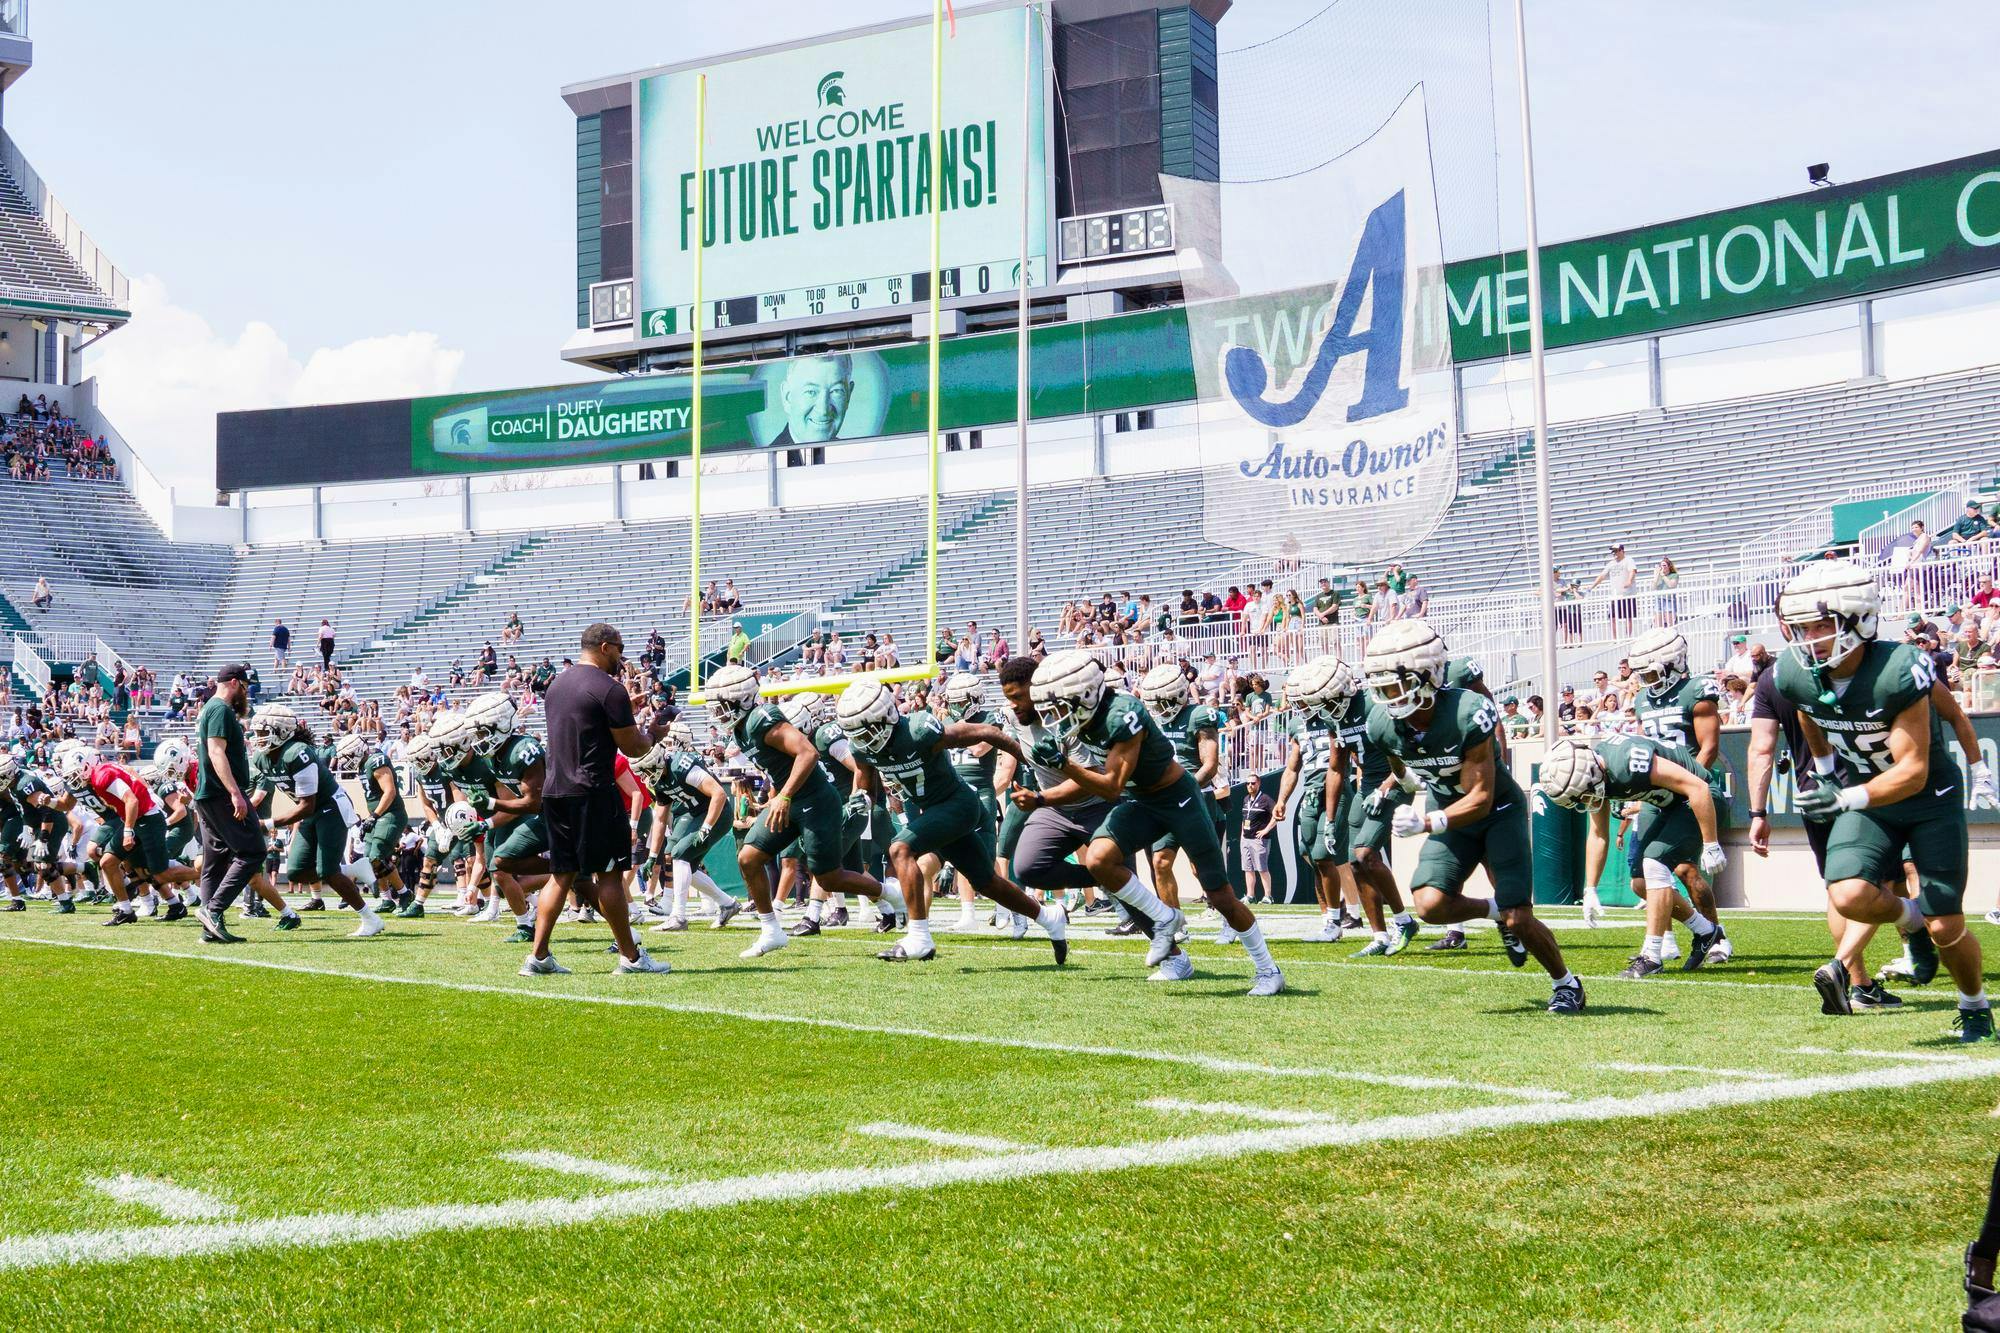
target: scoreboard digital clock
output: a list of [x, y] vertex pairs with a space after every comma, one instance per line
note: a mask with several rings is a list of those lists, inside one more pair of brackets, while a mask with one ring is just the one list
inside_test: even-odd
[[[921, 305], [929, 300], [929, 271], [848, 280], [705, 302], [705, 329], [718, 330], [796, 319], [846, 315]], [[946, 300], [1018, 289], [1019, 257], [1006, 260], [944, 268], [940, 272], [940, 298]], [[648, 310], [639, 335], [659, 338], [693, 331], [693, 305]], [[1031, 288], [1047, 283], [1046, 262], [1042, 256], [1030, 256], [1027, 283]]]
[[1166, 204], [1139, 209], [1123, 210], [1063, 219], [1059, 228], [1059, 262], [1066, 264], [1085, 263], [1171, 251], [1175, 248], [1173, 209]]

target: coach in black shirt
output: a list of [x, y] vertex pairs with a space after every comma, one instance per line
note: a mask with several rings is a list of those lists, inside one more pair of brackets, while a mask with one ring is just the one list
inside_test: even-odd
[[542, 810], [548, 841], [553, 888], [540, 897], [531, 956], [521, 969], [523, 976], [567, 972], [549, 954], [549, 940], [573, 886], [582, 902], [594, 904], [612, 930], [621, 957], [618, 972], [666, 972], [667, 965], [651, 959], [631, 935], [622, 877], [630, 867], [632, 837], [626, 804], [616, 782], [615, 757], [621, 751], [631, 758], [643, 757], [651, 749], [635, 722], [630, 700], [618, 675], [623, 663], [623, 639], [613, 625], [592, 623], [582, 634], [579, 659], [553, 678], [544, 700], [548, 744]]
[[[1768, 855], [1770, 828], [1767, 807], [1773, 772], [1778, 766], [1778, 741], [1782, 735], [1797, 793], [1818, 786], [1794, 703], [1779, 693], [1776, 684], [1776, 659], [1767, 658], [1755, 678], [1750, 715], [1751, 735], [1748, 759], [1748, 797], [1751, 819], [1749, 835], [1753, 852], [1760, 857]], [[1830, 822], [1806, 820], [1805, 830], [1810, 848], [1822, 873]]]

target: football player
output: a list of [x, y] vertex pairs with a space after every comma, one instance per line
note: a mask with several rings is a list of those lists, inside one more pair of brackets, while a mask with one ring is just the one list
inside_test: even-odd
[[662, 853], [671, 865], [672, 900], [668, 919], [653, 928], [657, 931], [678, 931], [687, 929], [686, 909], [688, 889], [692, 886], [715, 907], [712, 929], [723, 929], [742, 909], [742, 903], [719, 887], [703, 866], [709, 852], [728, 838], [731, 830], [729, 790], [703, 766], [690, 729], [677, 721], [668, 727], [665, 743], [632, 763], [634, 775], [648, 783], [655, 807], [671, 816], [665, 832]]
[[[918, 857], [935, 852], [977, 892], [994, 901], [1002, 909], [1034, 920], [1048, 933], [1058, 966], [1067, 960], [1067, 913], [1058, 906], [1038, 902], [996, 870], [995, 832], [976, 794], [952, 759], [950, 752], [981, 745], [1022, 757], [1014, 741], [991, 723], [943, 721], [926, 712], [903, 715], [889, 686], [865, 677], [849, 685], [839, 697], [835, 715], [854, 752], [860, 797], [876, 776], [901, 805], [904, 823], [891, 839], [887, 857], [898, 885], [922, 883]], [[923, 961], [936, 957], [928, 916], [928, 895], [920, 889], [909, 895], [906, 938], [877, 955], [886, 962]]]
[[39, 877], [58, 915], [74, 913], [74, 881], [69, 867], [59, 861], [58, 854], [65, 829], [65, 819], [55, 804], [55, 792], [48, 782], [11, 753], [0, 753], [0, 788], [8, 793], [23, 822], [18, 836], [24, 866]]
[[[1645, 808], [1631, 835], [1649, 922], [1672, 918], [1654, 905], [1654, 897], [1677, 895], [1676, 872], [1692, 869], [1703, 882], [1711, 882], [1726, 864], [1708, 772], [1682, 747], [1651, 737], [1613, 736], [1593, 742], [1565, 737], [1552, 744], [1541, 761], [1538, 787], [1552, 802], [1589, 815], [1585, 854], [1585, 883], [1596, 883], [1604, 871], [1609, 843], [1610, 806], [1631, 802]], [[1642, 948], [1620, 975], [1627, 979], [1645, 979], [1663, 971], [1661, 936], [1649, 927]], [[1714, 927], [1704, 922], [1697, 908], [1689, 922], [1696, 940], [1682, 970], [1698, 969], [1718, 937]]]
[[415, 735], [404, 749], [415, 783], [415, 796], [419, 815], [426, 823], [423, 857], [412, 901], [398, 910], [398, 918], [423, 918], [427, 900], [434, 888], [441, 868], [453, 864], [462, 857], [469, 860], [475, 853], [473, 846], [459, 847], [444, 823], [444, 812], [452, 802], [449, 783], [438, 760], [435, 742], [427, 732]]
[[341, 734], [334, 743], [331, 766], [336, 776], [356, 778], [362, 781], [367, 807], [359, 826], [364, 840], [363, 851], [380, 887], [381, 898], [375, 905], [378, 912], [393, 912], [413, 901], [413, 894], [403, 885], [397, 867], [399, 842], [408, 826], [408, 814], [394, 767], [383, 749], [371, 746], [366, 737], [352, 731]]
[[[508, 943], [532, 943], [534, 917], [527, 894], [548, 877], [547, 840], [540, 813], [545, 756], [540, 740], [514, 730], [515, 706], [503, 692], [477, 697], [462, 711], [441, 715], [429, 730], [440, 765], [454, 792], [480, 816], [482, 824], [464, 832], [482, 834], [486, 843], [485, 864], [517, 924]], [[499, 907], [495, 900], [477, 920], [497, 920]]]
[[281, 704], [266, 704], [255, 711], [246, 730], [256, 804], [262, 803], [278, 790], [291, 797], [292, 807], [284, 816], [272, 816], [273, 827], [292, 831], [285, 866], [288, 882], [297, 885], [328, 884], [344, 904], [358, 913], [361, 923], [350, 935], [362, 939], [380, 934], [385, 926], [343, 867], [349, 826], [355, 823], [351, 803], [290, 708]]
[[1287, 676], [1285, 698], [1293, 715], [1286, 729], [1286, 759], [1276, 799], [1277, 819], [1284, 819], [1294, 791], [1304, 791], [1294, 824], [1295, 850], [1301, 875], [1310, 875], [1322, 916], [1321, 930], [1305, 937], [1306, 942], [1338, 942], [1342, 937], [1342, 886], [1336, 868], [1348, 861], [1346, 810], [1341, 801], [1348, 758], [1338, 747], [1337, 725], [1348, 698], [1359, 688], [1350, 668], [1336, 656], [1326, 655], [1310, 660]]
[[[1443, 639], [1423, 619], [1393, 621], [1371, 638], [1364, 661], [1364, 681], [1376, 706], [1370, 713], [1366, 740], [1388, 758], [1393, 777], [1368, 798], [1376, 814], [1393, 807], [1392, 830], [1399, 836], [1428, 833], [1411, 881], [1416, 913], [1427, 922], [1445, 924], [1488, 918], [1498, 923], [1509, 961], [1519, 968], [1532, 953], [1552, 978], [1548, 1013], [1578, 1013], [1586, 1007], [1583, 985], [1567, 966], [1554, 936], [1534, 915], [1528, 802], [1498, 750], [1498, 712], [1483, 694], [1445, 685], [1447, 654]], [[1462, 888], [1474, 869], [1483, 867], [1495, 891], [1491, 899], [1466, 898]], [[1397, 798], [1422, 787], [1434, 806], [1427, 814]]]
[[[1009, 658], [998, 671], [1000, 686], [1008, 707], [1009, 733], [1023, 752], [1020, 759], [1003, 751], [996, 780], [1009, 780], [1009, 798], [998, 850], [1009, 866], [1009, 877], [1032, 893], [1073, 893], [1095, 887], [1089, 870], [1071, 857], [1090, 843], [1111, 808], [1109, 802], [1089, 795], [1062, 773], [1050, 731], [1042, 724], [1032, 702], [1032, 678], [1038, 663], [1033, 657]], [[1029, 920], [1013, 915], [1010, 930], [1017, 939], [1024, 936]]]
[[821, 755], [811, 739], [787, 721], [776, 703], [760, 702], [758, 677], [749, 668], [732, 664], [717, 671], [702, 687], [711, 716], [772, 784], [773, 796], [751, 826], [738, 853], [738, 865], [760, 925], [759, 937], [740, 956], [754, 959], [789, 944], [772, 902], [771, 868], [776, 858], [797, 842], [805, 869], [831, 890], [880, 897], [888, 887], [863, 873], [844, 868], [845, 816], [842, 798], [819, 761]]
[[[1774, 669], [1777, 690], [1795, 705], [1820, 784], [1798, 794], [1797, 809], [1806, 818], [1831, 822], [1823, 871], [1832, 903], [1851, 921], [1897, 925], [1923, 981], [1943, 962], [1960, 989], [1956, 1034], [1966, 1043], [1994, 1037], [1994, 1025], [1983, 985], [1981, 948], [1966, 928], [1961, 905], [1967, 876], [1968, 834], [1963, 792], [1964, 776], [1945, 745], [1931, 694], [1936, 683], [1932, 661], [1920, 648], [1878, 640], [1879, 592], [1872, 574], [1844, 561], [1811, 562], [1787, 584], [1778, 601], [1778, 619], [1789, 646]], [[1835, 959], [1813, 975], [1825, 1013], [1851, 1013], [1851, 939], [1844, 938]], [[1915, 867], [1920, 887], [1916, 899], [1904, 899], [1888, 888], [1907, 858]]]
[[1037, 667], [1030, 684], [1034, 707], [1049, 731], [1046, 748], [1036, 751], [1037, 762], [1050, 762], [1086, 793], [1113, 803], [1082, 856], [1098, 885], [1149, 923], [1152, 942], [1146, 959], [1160, 981], [1178, 981], [1192, 977], [1192, 963], [1176, 941], [1184, 915], [1166, 904], [1133, 873], [1131, 860], [1172, 832], [1188, 856], [1209, 906], [1236, 932], [1256, 970], [1249, 994], [1271, 996], [1283, 990], [1283, 974], [1272, 959], [1256, 917], [1238, 897], [1227, 877], [1220, 841], [1195, 779], [1174, 759], [1173, 748], [1139, 700], [1109, 687], [1101, 663], [1088, 651], [1073, 649], [1052, 654]]
[[[1447, 656], [1443, 686], [1471, 691], [1493, 701], [1491, 690], [1484, 676], [1483, 665], [1478, 659], [1470, 657]], [[1441, 938], [1425, 946], [1425, 951], [1432, 952], [1464, 950], [1467, 946], [1465, 932], [1455, 924], [1448, 927]], [[1385, 813], [1381, 819], [1371, 822], [1368, 831], [1380, 840], [1378, 860], [1383, 861], [1383, 871], [1387, 870], [1386, 859], [1389, 855], [1389, 815]], [[1507, 738], [1503, 727], [1495, 732], [1494, 739], [1496, 762], [1505, 763]], [[1376, 878], [1378, 887], [1384, 878], [1393, 884], [1393, 875], [1385, 874]], [[1368, 819], [1364, 810], [1363, 819]]]
[[55, 753], [56, 771], [72, 802], [81, 804], [96, 814], [100, 822], [93, 834], [100, 877], [117, 902], [108, 925], [130, 924], [138, 916], [125, 880], [129, 869], [138, 883], [157, 884], [164, 892], [167, 920], [183, 919], [188, 913], [174, 886], [192, 881], [193, 871], [169, 865], [165, 845], [165, 819], [151, 791], [136, 775], [120, 765], [105, 761], [94, 750], [78, 742], [64, 742]]
[[[800, 694], [786, 700], [786, 719], [810, 738], [819, 754], [822, 767], [838, 792], [844, 784], [849, 793], [843, 806], [841, 838], [842, 869], [879, 886], [875, 895], [878, 934], [892, 931], [906, 907], [899, 884], [866, 874], [862, 842], [873, 839], [874, 795], [881, 790], [881, 784], [861, 763], [831, 701], [819, 694]], [[828, 886], [822, 878], [814, 875], [804, 919], [791, 929], [794, 936], [818, 934], [829, 896], [845, 892]]]
[[[1203, 794], [1202, 807], [1210, 814], [1220, 840], [1227, 821], [1226, 811], [1214, 793], [1222, 771], [1220, 736], [1224, 721], [1218, 710], [1191, 698], [1188, 679], [1177, 662], [1155, 665], [1139, 682], [1139, 697], [1174, 749], [1175, 761], [1192, 776]], [[1178, 837], [1171, 830], [1152, 846], [1150, 869], [1156, 894], [1167, 906], [1179, 911], [1181, 904], [1175, 868], [1180, 845]], [[1133, 917], [1129, 923], [1136, 930], [1138, 921]]]
[[[1692, 677], [1688, 665], [1688, 646], [1680, 631], [1671, 627], [1657, 627], [1640, 634], [1627, 648], [1627, 661], [1645, 691], [1634, 701], [1641, 734], [1683, 749], [1700, 766], [1716, 798], [1723, 796], [1725, 773], [1720, 760], [1720, 688], [1713, 676]], [[1693, 909], [1723, 932], [1704, 947], [1699, 939], [1695, 949], [1710, 962], [1727, 962], [1734, 953], [1717, 910], [1711, 881], [1698, 875], [1684, 878]], [[1659, 936], [1671, 929], [1671, 922], [1657, 918], [1656, 894], [1644, 895], [1648, 905], [1647, 936]], [[1645, 837], [1644, 831], [1635, 829], [1634, 844]], [[1684, 967], [1698, 966], [1693, 952]], [[1631, 868], [1638, 879], [1637, 862]]]

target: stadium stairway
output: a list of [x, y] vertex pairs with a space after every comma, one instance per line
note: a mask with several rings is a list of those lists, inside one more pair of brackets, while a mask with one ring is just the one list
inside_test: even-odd
[[10, 172], [0, 165], [0, 286], [27, 288], [43, 292], [57, 292], [100, 303], [106, 299], [47, 226], [45, 220]]
[[484, 568], [451, 588], [440, 597], [389, 626], [354, 654], [336, 654], [336, 661], [351, 673], [367, 674], [368, 665], [374, 658], [393, 651], [402, 640], [416, 634], [473, 596], [483, 587], [500, 582], [517, 566], [548, 540], [546, 533], [531, 533]]

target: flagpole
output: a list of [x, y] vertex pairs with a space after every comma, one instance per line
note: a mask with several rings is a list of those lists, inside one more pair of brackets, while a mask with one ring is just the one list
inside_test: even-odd
[[1025, 654], [1030, 626], [1028, 560], [1029, 509], [1029, 426], [1031, 401], [1030, 296], [1029, 254], [1031, 243], [1031, 217], [1030, 208], [1032, 156], [1031, 125], [1039, 62], [1034, 60], [1036, 8], [1032, 3], [1024, 7], [1024, 40], [1021, 147], [1020, 267], [1018, 281], [1017, 340], [1017, 450], [1015, 548], [1016, 651]]
[[1553, 543], [1543, 305], [1526, 39], [1525, 0], [1514, 0], [1525, 211], [1525, 243], [1534, 435], [1538, 573], [1542, 618], [1543, 733], [1545, 742], [1553, 743], [1559, 733], [1555, 703], [1559, 693]]

